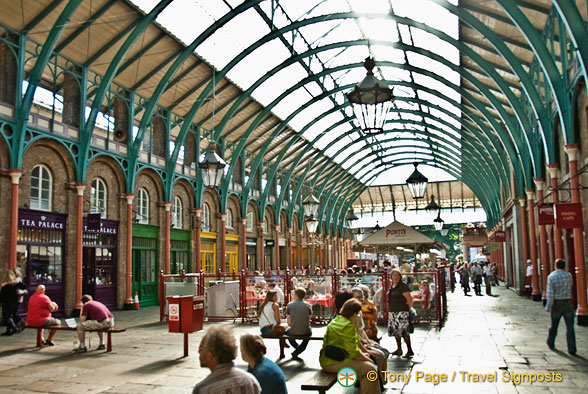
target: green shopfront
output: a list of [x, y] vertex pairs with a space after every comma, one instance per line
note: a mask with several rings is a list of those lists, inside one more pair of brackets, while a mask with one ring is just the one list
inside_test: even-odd
[[159, 263], [158, 259], [159, 255], [159, 250], [158, 246], [159, 240], [159, 227], [150, 225], [140, 224], [133, 224], [132, 233], [132, 263], [133, 267], [132, 284], [132, 292], [133, 296], [138, 293], [141, 306], [149, 306], [158, 305], [158, 291]]

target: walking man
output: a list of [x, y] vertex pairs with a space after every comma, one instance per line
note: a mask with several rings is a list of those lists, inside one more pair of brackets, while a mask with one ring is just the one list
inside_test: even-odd
[[487, 295], [491, 296], [492, 295], [491, 290], [492, 283], [494, 279], [493, 278], [493, 274], [491, 268], [491, 263], [488, 262], [484, 267], [483, 273], [485, 285], [485, 290]]
[[574, 326], [574, 315], [575, 313], [571, 298], [572, 284], [572, 275], [564, 270], [566, 263], [562, 258], [555, 261], [556, 270], [549, 274], [547, 279], [546, 300], [546, 311], [551, 312], [551, 326], [548, 333], [547, 344], [550, 349], [554, 349], [557, 332], [560, 319], [563, 316], [566, 326], [566, 334], [568, 350], [568, 354], [575, 355], [577, 350], [576, 345]]
[[[295, 295], [296, 299], [289, 303], [286, 308], [287, 322], [289, 327], [286, 331], [286, 335], [297, 336], [310, 336], [311, 334], [310, 322], [312, 317], [312, 308], [310, 304], [304, 301], [306, 294], [305, 288], [297, 288], [295, 291]], [[295, 351], [291, 354], [294, 359], [298, 359], [300, 354], [305, 350], [310, 340], [305, 339], [299, 344], [293, 339], [289, 339], [290, 344], [294, 347]]]

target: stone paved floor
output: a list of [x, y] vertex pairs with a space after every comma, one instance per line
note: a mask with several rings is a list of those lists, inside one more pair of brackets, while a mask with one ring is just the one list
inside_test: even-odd
[[[410, 382], [391, 382], [386, 385], [388, 393], [585, 393], [588, 387], [588, 327], [576, 327], [578, 356], [572, 357], [565, 352], [565, 326], [562, 321], [554, 352], [544, 345], [550, 316], [542, 308], [540, 303], [518, 297], [511, 291], [501, 287], [493, 289], [496, 297], [465, 297], [459, 292], [449, 295], [449, 313], [444, 329], [417, 328], [412, 336], [416, 357], [409, 361], [396, 358], [388, 360], [388, 369], [395, 373], [410, 373]], [[114, 351], [110, 353], [94, 350], [81, 355], [71, 353], [75, 332], [58, 332], [55, 338], [56, 347], [34, 348], [35, 334], [32, 329], [10, 337], [0, 337], [0, 393], [80, 393], [190, 393], [193, 385], [208, 374], [209, 370], [199, 367], [197, 349], [203, 332], [190, 335], [190, 357], [183, 358], [183, 340], [180, 334], [167, 333], [167, 324], [158, 322], [159, 308], [152, 307], [139, 310], [114, 312], [117, 326], [128, 328], [127, 332], [113, 335]], [[301, 363], [288, 357], [280, 362], [286, 376], [289, 393], [299, 393], [301, 383], [319, 369], [317, 357], [320, 346], [320, 341], [311, 341]], [[541, 382], [516, 384], [502, 381], [506, 373], [513, 374], [542, 374], [561, 373], [562, 382]], [[461, 370], [471, 374], [496, 374], [498, 382], [463, 382]], [[446, 374], [450, 382], [436, 384], [426, 381], [424, 376], [416, 381], [416, 374]], [[279, 352], [277, 340], [268, 341], [268, 358], [277, 360]], [[257, 332], [257, 327], [250, 325], [234, 325], [235, 333]], [[350, 394], [356, 391], [352, 388], [345, 389], [337, 385], [328, 392]], [[383, 345], [393, 350], [393, 339], [384, 336]], [[92, 350], [97, 346], [96, 334], [90, 336]], [[315, 335], [324, 333], [324, 327], [313, 328]], [[236, 364], [244, 368], [246, 363], [239, 359]]]

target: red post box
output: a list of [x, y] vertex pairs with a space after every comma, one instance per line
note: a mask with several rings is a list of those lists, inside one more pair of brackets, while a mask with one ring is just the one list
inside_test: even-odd
[[169, 332], [176, 332], [184, 334], [184, 357], [188, 356], [188, 334], [203, 329], [204, 311], [204, 296], [195, 296], [189, 295], [187, 296], [170, 296], [166, 297], [168, 304], [168, 318]]
[[203, 329], [204, 311], [204, 296], [190, 296], [170, 296], [166, 297], [168, 301], [168, 314], [169, 332], [180, 332], [185, 334], [195, 332]]

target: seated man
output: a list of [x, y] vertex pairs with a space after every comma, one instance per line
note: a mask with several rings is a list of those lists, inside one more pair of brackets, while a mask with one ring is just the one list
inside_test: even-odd
[[210, 328], [200, 342], [199, 351], [200, 367], [208, 367], [212, 373], [199, 383], [194, 386], [192, 394], [228, 394], [236, 392], [235, 388], [239, 388], [239, 392], [245, 394], [261, 394], [261, 387], [257, 380], [253, 375], [235, 367], [233, 361], [237, 355], [237, 345], [233, 334], [231, 330], [224, 327], [215, 326]]
[[[114, 326], [114, 319], [112, 314], [104, 304], [93, 300], [91, 295], [84, 295], [81, 300], [83, 305], [80, 316], [80, 322], [77, 328], [78, 337], [80, 342], [79, 347], [74, 351], [78, 353], [87, 351], [85, 344], [85, 330], [95, 330], [111, 328]], [[103, 332], [99, 331], [97, 333], [99, 337], [100, 343], [97, 350], [104, 350], [105, 348]]]
[[[296, 288], [295, 293], [296, 299], [289, 303], [286, 308], [287, 323], [289, 327], [286, 331], [286, 335], [299, 336], [311, 336], [311, 331], [310, 324], [312, 317], [312, 310], [311, 305], [304, 301], [306, 291], [302, 288]], [[302, 340], [300, 345], [293, 339], [289, 339], [290, 344], [294, 347], [295, 351], [291, 354], [295, 360], [305, 350], [310, 340]]]
[[[45, 293], [45, 285], [38, 285], [34, 294], [29, 299], [27, 315], [27, 325], [31, 327], [56, 327], [60, 326], [60, 320], [55, 318], [51, 317], [51, 312], [56, 311], [58, 307], [57, 303], [51, 301], [49, 297]], [[47, 340], [43, 341], [43, 345], [53, 346], [54, 344], [52, 340], [57, 330], [51, 329]], [[43, 336], [43, 332], [41, 330], [41, 337]]]

